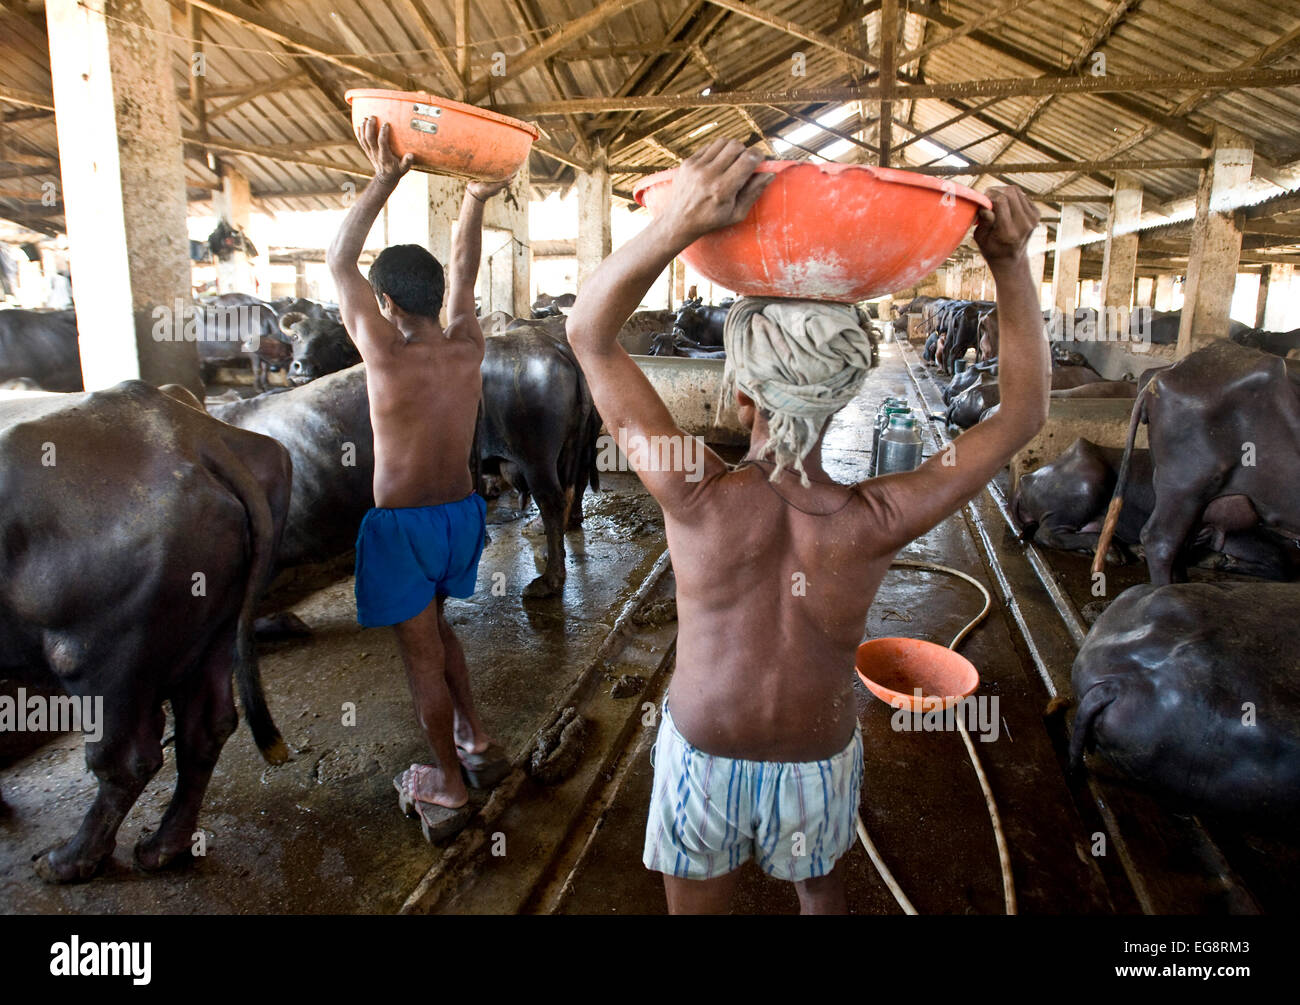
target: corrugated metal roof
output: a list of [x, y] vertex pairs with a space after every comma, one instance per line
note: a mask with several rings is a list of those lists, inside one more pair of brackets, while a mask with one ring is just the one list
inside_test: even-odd
[[[704, 0], [470, 0], [469, 24], [471, 79], [485, 77], [495, 53], [504, 53], [507, 67], [598, 7], [611, 15], [573, 38], [549, 60], [506, 79], [491, 78], [486, 105], [636, 94], [696, 94], [708, 87], [716, 91], [840, 87], [869, 79], [869, 69], [853, 58]], [[900, 80], [934, 84], [1093, 71], [1097, 52], [1109, 76], [1300, 67], [1300, 0], [1028, 0], [998, 5], [967, 0], [900, 0], [899, 52], [905, 54], [958, 30], [960, 36], [900, 66]], [[894, 164], [916, 167], [950, 150], [975, 163], [1197, 158], [1201, 140], [1220, 123], [1250, 136], [1265, 169], [1300, 158], [1300, 88], [1214, 90], [895, 101]], [[205, 11], [201, 21], [209, 140], [265, 148], [269, 155], [234, 154], [187, 144], [186, 165], [196, 199], [218, 183], [207, 156], [232, 163], [249, 178], [255, 195], [271, 209], [340, 206], [347, 175], [304, 160], [366, 170], [340, 102], [344, 89], [369, 83], [365, 76], [295, 50], [236, 20]], [[790, 112], [816, 118], [832, 106], [811, 104], [793, 108], [728, 106], [541, 116], [549, 147], [569, 160], [587, 164], [593, 147], [606, 146], [611, 163], [640, 173], [685, 155], [705, 139], [719, 134], [743, 140], [813, 132], [802, 144], [816, 151], [836, 143], [839, 160], [875, 162], [871, 152], [808, 128]], [[457, 88], [414, 11], [440, 32], [455, 66], [455, 4], [450, 0], [231, 0], [226, 8], [251, 10], [328, 41], [333, 54], [365, 56], [391, 74], [408, 74], [436, 93]], [[0, 103], [11, 117], [0, 130], [6, 160], [0, 168], [0, 213], [58, 225], [57, 207], [39, 206], [43, 182], [57, 179], [54, 119], [30, 108]], [[880, 1], [749, 0], [750, 8], [828, 36], [839, 46], [880, 56]], [[0, 12], [0, 86], [49, 95], [50, 83], [43, 15]], [[1002, 173], [1031, 192], [1099, 198], [1092, 211], [1103, 213], [1113, 173], [1102, 170], [1076, 174]], [[1196, 168], [1137, 170], [1150, 202], [1166, 202], [1195, 190]], [[186, 3], [172, 0], [169, 36], [179, 93], [186, 92], [191, 48]], [[542, 189], [571, 184], [575, 168], [535, 151], [531, 165], [534, 185]], [[871, 146], [878, 144], [878, 102], [866, 101], [838, 128]], [[187, 101], [182, 101], [183, 128], [192, 135], [200, 126]], [[615, 189], [627, 193], [637, 173], [615, 176]], [[796, 51], [806, 58], [806, 77], [792, 75]], [[997, 184], [999, 175], [983, 175], [975, 186]], [[810, 155], [795, 147], [784, 156]], [[933, 129], [925, 141], [906, 142]]]

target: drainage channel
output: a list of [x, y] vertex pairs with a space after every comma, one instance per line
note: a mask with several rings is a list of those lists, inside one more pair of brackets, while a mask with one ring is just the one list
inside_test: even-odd
[[[1144, 913], [1259, 913], [1258, 904], [1198, 819], [1168, 814], [1149, 797], [1129, 787], [1109, 783], [1088, 772], [1086, 786], [1092, 810], [1099, 816], [1137, 903]], [[1021, 542], [1004, 493], [992, 482], [962, 513], [1049, 698], [1070, 695], [1069, 670], [1088, 632], [1075, 605], [1062, 588], [1045, 554], [1031, 542]], [[906, 340], [896, 340], [914, 391], [924, 408], [931, 447], [937, 453], [953, 442], [942, 419], [934, 418], [947, 410], [933, 388], [923, 386], [916, 369], [929, 374]], [[1014, 552], [997, 544], [992, 528], [1000, 519], [1017, 543]], [[1169, 872], [1170, 858], [1187, 858], [1189, 849], [1200, 870]], [[1007, 566], [1018, 562], [1026, 568], [1017, 572]]]
[[563, 886], [591, 841], [600, 809], [612, 800], [645, 735], [646, 704], [655, 710], [671, 669], [676, 638], [675, 583], [666, 548], [621, 610], [603, 644], [558, 703], [547, 725], [538, 731], [480, 811], [408, 896], [401, 914], [462, 913], [511, 914], [547, 912], [558, 906]]

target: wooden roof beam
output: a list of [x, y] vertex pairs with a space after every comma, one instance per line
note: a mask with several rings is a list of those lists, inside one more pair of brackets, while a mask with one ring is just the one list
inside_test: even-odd
[[869, 67], [874, 67], [879, 64], [873, 57], [854, 46], [840, 42], [832, 37], [788, 19], [766, 13], [740, 0], [708, 0], [710, 3], [811, 44], [816, 45], [858, 61]]
[[476, 102], [487, 96], [496, 82], [516, 79], [526, 71], [543, 62], [556, 52], [578, 39], [586, 36], [597, 27], [618, 14], [646, 0], [601, 0], [592, 9], [568, 22], [560, 29], [509, 61], [507, 77], [493, 78], [489, 72], [471, 84], [468, 91], [468, 101]]
[[305, 32], [297, 26], [279, 20], [237, 0], [190, 0], [195, 6], [273, 39], [290, 48], [319, 58], [354, 73], [394, 88], [405, 90], [419, 90], [419, 84], [405, 72], [393, 72], [378, 62], [361, 56], [337, 52], [335, 44], [328, 39]]

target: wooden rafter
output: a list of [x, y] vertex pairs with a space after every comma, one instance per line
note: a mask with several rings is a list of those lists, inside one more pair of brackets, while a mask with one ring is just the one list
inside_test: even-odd
[[489, 72], [472, 83], [468, 92], [468, 100], [475, 102], [485, 97], [497, 82], [516, 78], [574, 41], [587, 35], [612, 17], [646, 0], [602, 0], [594, 8], [570, 21], [560, 29], [509, 61], [507, 76], [503, 78], [493, 78]]
[[400, 4], [411, 16], [425, 42], [429, 46], [446, 83], [451, 88], [450, 93], [463, 100], [467, 94], [463, 76], [457, 64], [453, 64], [449, 55], [447, 41], [434, 20], [417, 0], [399, 0]]
[[878, 62], [868, 54], [854, 46], [843, 43], [828, 35], [790, 20], [766, 13], [740, 0], [708, 0], [710, 3], [789, 35], [848, 57], [868, 66], [876, 66]]
[[418, 90], [420, 85], [404, 72], [393, 72], [374, 60], [352, 54], [336, 52], [337, 46], [327, 39], [304, 31], [297, 26], [279, 20], [237, 0], [190, 0], [195, 6], [239, 24], [277, 41], [291, 49], [309, 54], [345, 69], [389, 86], [406, 90]]
[[[1105, 94], [1187, 90], [1192, 88], [1221, 89], [1273, 88], [1300, 85], [1300, 68], [1211, 72], [1186, 72], [1158, 75], [1113, 75], [1094, 77], [1070, 77], [1003, 78], [938, 84], [898, 84], [892, 95], [895, 100], [976, 98], [990, 96], [1032, 96], [1044, 94], [1098, 93]], [[880, 100], [884, 94], [880, 84], [845, 87], [810, 88], [805, 90], [714, 92], [707, 95], [685, 94], [572, 99], [566, 102], [516, 102], [499, 106], [506, 114], [532, 116], [590, 113], [625, 110], [700, 108], [734, 104], [783, 106], [833, 101]]]

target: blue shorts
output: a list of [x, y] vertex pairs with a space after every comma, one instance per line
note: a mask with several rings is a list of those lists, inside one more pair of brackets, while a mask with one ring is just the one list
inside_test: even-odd
[[477, 493], [473, 493], [459, 501], [434, 506], [398, 508], [371, 508], [363, 518], [356, 542], [356, 569], [355, 588], [358, 622], [367, 627], [394, 625], [419, 615], [435, 597], [448, 596], [464, 598], [475, 592], [478, 565], [484, 548], [486, 503]]
[[863, 751], [860, 725], [846, 748], [828, 759], [804, 762], [753, 761], [711, 755], [692, 746], [676, 728], [665, 703], [652, 757], [654, 774], [642, 862], [648, 869], [681, 878], [706, 880], [729, 873], [753, 857], [761, 870], [777, 878], [798, 883], [827, 874], [854, 843], [863, 771]]

